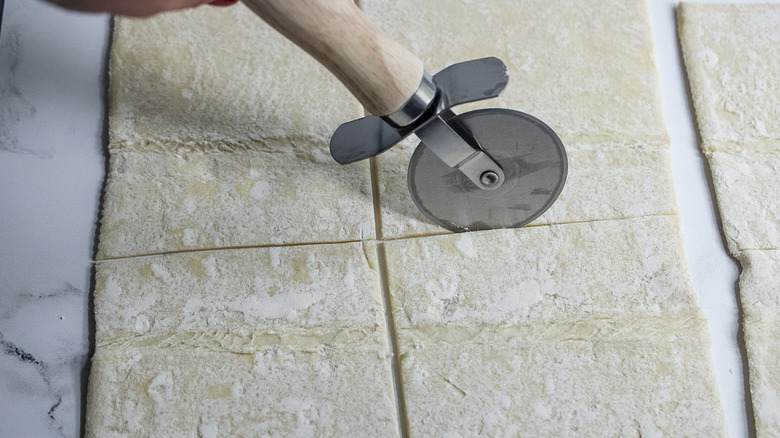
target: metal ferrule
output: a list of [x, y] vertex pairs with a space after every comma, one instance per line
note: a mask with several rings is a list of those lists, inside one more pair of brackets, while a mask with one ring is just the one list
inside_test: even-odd
[[420, 84], [414, 94], [396, 111], [388, 115], [380, 117], [394, 127], [399, 128], [408, 126], [416, 122], [428, 109], [435, 99], [437, 90], [436, 85], [432, 77], [427, 71], [423, 71], [423, 75]]

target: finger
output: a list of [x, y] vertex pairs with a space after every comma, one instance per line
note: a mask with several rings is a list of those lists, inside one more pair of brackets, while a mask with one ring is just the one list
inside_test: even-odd
[[163, 12], [194, 7], [209, 2], [209, 0], [49, 0], [58, 5], [69, 9], [90, 12], [107, 12], [115, 14], [137, 17], [147, 17], [158, 13]]
[[238, 2], [238, 0], [214, 0], [216, 1], [212, 1], [208, 4], [215, 6], [229, 6], [234, 4]]

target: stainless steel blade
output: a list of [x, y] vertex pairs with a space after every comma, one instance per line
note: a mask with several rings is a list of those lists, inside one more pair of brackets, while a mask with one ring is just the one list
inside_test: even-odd
[[449, 122], [464, 135], [473, 137], [485, 153], [502, 167], [505, 177], [502, 185], [495, 190], [482, 190], [460, 171], [447, 165], [423, 143], [417, 147], [410, 162], [408, 176], [409, 189], [414, 201], [424, 214], [436, 223], [452, 231], [462, 231], [486, 229], [520, 227], [534, 220], [550, 207], [557, 198], [565, 183], [568, 166], [565, 150], [559, 138], [546, 124], [531, 116], [517, 111], [502, 109], [483, 109], [460, 114]]

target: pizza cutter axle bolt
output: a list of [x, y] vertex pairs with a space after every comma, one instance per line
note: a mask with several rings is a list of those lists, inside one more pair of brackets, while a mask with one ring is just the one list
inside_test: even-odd
[[496, 172], [488, 170], [482, 173], [480, 177], [480, 180], [482, 184], [488, 187], [492, 187], [493, 185], [497, 184], [500, 178]]

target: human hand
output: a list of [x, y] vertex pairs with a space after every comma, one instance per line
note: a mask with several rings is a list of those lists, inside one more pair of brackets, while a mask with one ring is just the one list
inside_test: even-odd
[[52, 3], [68, 9], [89, 12], [108, 12], [113, 14], [137, 17], [147, 17], [158, 13], [175, 10], [191, 8], [204, 4], [209, 3], [216, 6], [227, 6], [237, 3], [238, 0], [127, 0], [46, 0]]

